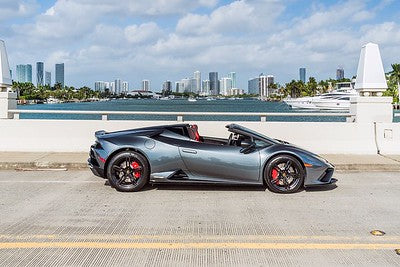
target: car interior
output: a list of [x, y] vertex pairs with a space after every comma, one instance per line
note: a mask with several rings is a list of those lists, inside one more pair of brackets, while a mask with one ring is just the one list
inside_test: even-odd
[[236, 133], [230, 133], [228, 139], [211, 137], [204, 137], [199, 134], [197, 125], [193, 124], [188, 127], [187, 128], [189, 138], [198, 142], [200, 142], [217, 145], [239, 146], [240, 147], [243, 145], [248, 145], [252, 141], [251, 137]]

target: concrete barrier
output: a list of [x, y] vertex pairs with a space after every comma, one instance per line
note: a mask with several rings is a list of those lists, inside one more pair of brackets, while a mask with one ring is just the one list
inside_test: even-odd
[[[0, 120], [0, 151], [10, 152], [14, 151], [37, 152], [86, 152], [94, 141], [94, 131], [102, 129], [109, 131], [113, 131], [133, 128], [176, 123], [176, 121], [112, 121], [90, 120], [6, 120]], [[375, 138], [375, 129], [373, 123], [309, 122], [235, 122], [271, 137], [285, 140], [316, 153], [327, 154], [376, 154], [377, 150]], [[198, 124], [201, 135], [221, 137], [229, 137], [225, 126], [231, 122], [211, 121], [199, 121], [197, 122], [188, 122]], [[384, 124], [378, 127], [378, 132], [383, 131], [391, 125], [394, 129], [393, 134], [397, 137], [391, 141], [378, 140], [382, 151], [392, 151], [400, 155], [400, 150], [390, 150], [391, 143], [397, 143], [399, 147], [399, 125]]]
[[400, 155], [400, 123], [377, 123], [376, 126], [376, 133], [377, 147], [380, 153], [380, 154], [389, 155]]

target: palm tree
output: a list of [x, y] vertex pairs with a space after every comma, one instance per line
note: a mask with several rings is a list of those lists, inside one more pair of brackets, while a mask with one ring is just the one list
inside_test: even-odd
[[399, 94], [400, 88], [400, 64], [396, 63], [398, 64], [392, 64], [392, 71], [389, 72], [389, 76], [392, 81], [397, 84], [397, 94], [398, 100], [399, 102], [400, 96], [400, 92]]

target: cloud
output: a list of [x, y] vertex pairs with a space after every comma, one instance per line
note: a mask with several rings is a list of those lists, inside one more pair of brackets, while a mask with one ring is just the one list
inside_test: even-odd
[[138, 44], [151, 41], [157, 40], [158, 38], [161, 34], [161, 30], [157, 25], [157, 24], [153, 22], [148, 22], [150, 23], [144, 23], [138, 26], [139, 25], [131, 25], [126, 27], [124, 31], [125, 36], [127, 40], [131, 43]]
[[[201, 70], [205, 78], [208, 71], [218, 70], [222, 76], [229, 71], [237, 71], [240, 87], [247, 88], [247, 79], [262, 72], [275, 75], [278, 81], [282, 83], [298, 77], [298, 67], [307, 66], [307, 73], [321, 79], [333, 77], [337, 66], [342, 65], [349, 77], [355, 72], [361, 45], [370, 41], [379, 43], [385, 64], [389, 64], [400, 60], [398, 53], [400, 40], [400, 25], [381, 13], [397, 3], [385, 0], [378, 3], [358, 0], [343, 0], [335, 4], [328, 4], [322, 1], [293, 11], [293, 1], [263, 0], [246, 0], [225, 2], [213, 0], [186, 1], [182, 0], [141, 0], [123, 1], [99, 0], [58, 0], [48, 9], [25, 20], [14, 22], [1, 23], [0, 32], [7, 40], [12, 65], [44, 60], [47, 67], [61, 61], [66, 63], [67, 80], [74, 85], [92, 85], [95, 80], [111, 80], [119, 78], [135, 83], [145, 78], [151, 79], [154, 87], [166, 79], [177, 80], [190, 75], [195, 68]], [[19, 12], [19, 4], [29, 2], [4, 0], [8, 2], [0, 10], [12, 7], [14, 13]]]
[[229, 4], [220, 7], [215, 10], [209, 15], [188, 14], [178, 21], [176, 29], [178, 33], [187, 34], [223, 33], [226, 34], [235, 34], [252, 31], [263, 32], [267, 30], [274, 20], [284, 9], [283, 5], [279, 2], [275, 1], [249, 1], [243, 0], [241, 1], [235, 1]]
[[0, 21], [15, 18], [28, 16], [32, 14], [36, 11], [38, 7], [38, 3], [34, 0], [24, 0], [26, 1], [18, 0], [2, 0], [0, 4]]

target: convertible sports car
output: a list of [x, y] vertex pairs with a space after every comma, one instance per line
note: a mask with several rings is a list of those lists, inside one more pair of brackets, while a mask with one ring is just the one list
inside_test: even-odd
[[196, 125], [184, 124], [174, 124], [114, 132], [96, 131], [95, 136], [97, 141], [91, 147], [88, 161], [90, 168], [95, 175], [108, 179], [110, 184], [119, 191], [138, 191], [148, 183], [198, 183], [262, 185], [266, 185], [271, 191], [279, 193], [294, 193], [303, 187], [331, 184], [337, 181], [332, 177], [334, 170], [334, 166], [319, 156], [283, 141], [270, 138], [254, 131], [236, 124], [226, 125], [230, 134], [228, 139], [200, 136]]

